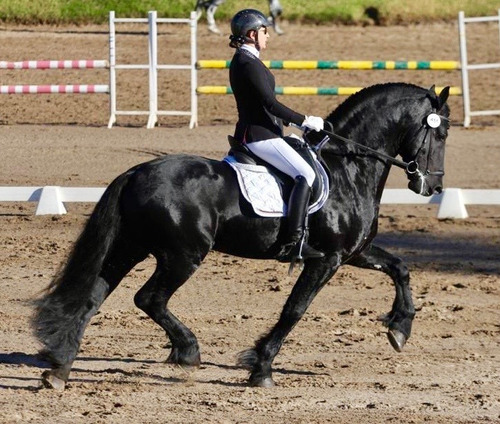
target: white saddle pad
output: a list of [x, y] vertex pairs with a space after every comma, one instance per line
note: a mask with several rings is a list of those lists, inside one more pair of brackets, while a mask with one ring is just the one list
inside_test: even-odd
[[[257, 215], [265, 217], [277, 217], [286, 216], [287, 208], [282, 196], [279, 183], [276, 178], [270, 173], [266, 167], [257, 165], [244, 164], [237, 162], [233, 156], [228, 156], [223, 159], [235, 170], [241, 191], [244, 197], [252, 206]], [[310, 214], [315, 212], [321, 208], [328, 198], [329, 186], [328, 178], [324, 169], [320, 166], [323, 183], [323, 192], [317, 201], [310, 205], [308, 212]]]

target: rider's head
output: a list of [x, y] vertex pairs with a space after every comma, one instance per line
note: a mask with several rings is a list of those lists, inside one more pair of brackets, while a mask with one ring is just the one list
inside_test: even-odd
[[[235, 14], [231, 21], [231, 29], [232, 35], [230, 35], [230, 47], [237, 48], [246, 43], [250, 43], [255, 44], [257, 49], [259, 49], [259, 45], [257, 33], [262, 28], [268, 28], [269, 23], [265, 15], [261, 12], [254, 9], [244, 9]], [[253, 37], [251, 37], [250, 30], [255, 32]]]

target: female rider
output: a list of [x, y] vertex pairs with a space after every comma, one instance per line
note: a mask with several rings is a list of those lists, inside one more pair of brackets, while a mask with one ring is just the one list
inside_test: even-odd
[[[275, 94], [275, 80], [273, 75], [260, 59], [260, 52], [266, 48], [269, 36], [267, 19], [259, 10], [245, 9], [236, 13], [231, 22], [230, 46], [237, 49], [230, 64], [230, 83], [237, 103], [238, 117], [234, 137], [246, 145], [251, 152], [296, 180], [288, 204], [288, 232], [284, 249], [277, 258], [284, 261], [298, 256], [298, 248], [304, 232], [304, 224], [315, 174], [310, 166], [283, 138], [283, 121], [317, 131], [323, 130], [323, 118], [312, 116], [305, 116], [290, 109], [277, 100]], [[300, 252], [303, 258], [324, 257], [323, 253], [304, 243]]]

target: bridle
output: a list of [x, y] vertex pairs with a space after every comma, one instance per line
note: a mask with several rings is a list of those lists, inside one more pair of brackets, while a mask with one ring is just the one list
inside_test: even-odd
[[[430, 138], [430, 131], [438, 128], [441, 124], [442, 119], [448, 121], [449, 119], [443, 116], [439, 115], [434, 111], [427, 115], [424, 125], [425, 129], [424, 138], [420, 146], [415, 155], [415, 159], [409, 163], [406, 169], [406, 173], [410, 178], [414, 176], [418, 177], [421, 185], [420, 190], [420, 194], [422, 194], [426, 177], [431, 176], [443, 176], [445, 171], [441, 170], [431, 171], [429, 168], [430, 157], [432, 150], [432, 138]], [[417, 160], [423, 148], [426, 144], [429, 137], [431, 141], [429, 143], [427, 152], [425, 172], [423, 172], [418, 168]], [[409, 165], [415, 164], [414, 167]]]
[[321, 131], [327, 135], [316, 145], [313, 148], [317, 153], [332, 137], [360, 148], [374, 155], [378, 158], [386, 162], [393, 164], [398, 167], [404, 169], [410, 179], [418, 177], [421, 183], [421, 187], [420, 191], [422, 194], [425, 184], [425, 180], [427, 176], [443, 176], [445, 171], [441, 170], [431, 171], [429, 168], [430, 156], [432, 149], [432, 138], [429, 144], [426, 161], [426, 170], [423, 172], [419, 169], [418, 160], [422, 150], [430, 137], [431, 131], [437, 129], [441, 124], [441, 120], [450, 121], [447, 117], [440, 115], [434, 110], [428, 115], [419, 129], [418, 133], [425, 127], [425, 133], [422, 142], [415, 155], [414, 159], [408, 162], [403, 161], [352, 140], [341, 136], [333, 132], [333, 126], [331, 122], [325, 120], [324, 123], [329, 125], [331, 130], [324, 129]]

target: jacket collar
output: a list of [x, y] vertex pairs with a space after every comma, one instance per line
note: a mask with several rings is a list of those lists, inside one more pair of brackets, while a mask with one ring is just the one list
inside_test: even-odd
[[252, 45], [248, 44], [244, 44], [239, 48], [247, 51], [253, 55], [258, 58], [260, 58], [260, 52]]

